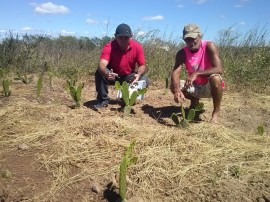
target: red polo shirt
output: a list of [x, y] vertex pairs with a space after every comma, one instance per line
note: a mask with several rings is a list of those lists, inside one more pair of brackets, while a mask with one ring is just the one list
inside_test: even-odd
[[109, 69], [113, 69], [113, 72], [117, 73], [121, 76], [122, 75], [127, 75], [132, 73], [136, 67], [136, 63], [139, 67], [140, 66], [145, 64], [145, 59], [142, 45], [135, 41], [131, 39], [130, 40], [130, 41], [128, 49], [124, 52], [122, 52], [118, 45], [116, 40], [114, 40], [106, 44], [103, 49], [101, 54], [100, 59], [104, 59], [108, 61], [108, 67]]

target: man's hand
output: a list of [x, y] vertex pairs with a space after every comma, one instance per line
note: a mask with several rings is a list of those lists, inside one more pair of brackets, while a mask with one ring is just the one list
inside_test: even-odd
[[133, 79], [132, 84], [138, 81], [139, 81], [140, 77], [140, 74], [138, 73], [136, 74], [135, 74]]
[[190, 88], [188, 87], [192, 86], [193, 82], [194, 82], [198, 75], [198, 74], [199, 73], [195, 72], [193, 73], [187, 77], [186, 81], [185, 82], [185, 88]]
[[176, 103], [182, 102], [185, 101], [185, 97], [181, 90], [179, 92], [178, 90], [175, 94], [174, 92], [174, 99]]
[[112, 69], [106, 74], [106, 79], [111, 81], [115, 80], [116, 77], [119, 77], [117, 73], [114, 73]]

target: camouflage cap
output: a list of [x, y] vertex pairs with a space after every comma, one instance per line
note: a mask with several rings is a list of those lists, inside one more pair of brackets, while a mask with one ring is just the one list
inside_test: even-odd
[[183, 39], [185, 39], [189, 37], [192, 38], [197, 38], [199, 34], [201, 34], [200, 28], [195, 24], [189, 24], [185, 26], [184, 25], [183, 34]]

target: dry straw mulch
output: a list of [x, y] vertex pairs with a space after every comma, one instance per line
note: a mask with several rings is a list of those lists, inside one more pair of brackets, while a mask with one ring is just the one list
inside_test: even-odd
[[[222, 124], [214, 125], [208, 122], [212, 107], [211, 100], [205, 100], [205, 112], [200, 115], [203, 120], [193, 124], [186, 130], [174, 126], [168, 115], [169, 109], [177, 109], [171, 95], [153, 85], [149, 90], [145, 100], [138, 103], [134, 108], [135, 113], [128, 117], [124, 117], [119, 103], [117, 102], [102, 110], [96, 112], [87, 106], [76, 109], [71, 109], [72, 101], [68, 93], [63, 90], [62, 85], [64, 81], [58, 80], [54, 87], [44, 87], [39, 102], [35, 96], [35, 88], [34, 84], [25, 85], [18, 82], [13, 84], [13, 93], [9, 98], [0, 97], [0, 170], [8, 169], [12, 174], [11, 179], [1, 179], [0, 186], [4, 190], [0, 194], [0, 199], [8, 201], [23, 199], [34, 201], [112, 201], [117, 198], [119, 166], [125, 150], [131, 141], [136, 141], [134, 154], [138, 157], [138, 162], [128, 168], [127, 200], [139, 195], [145, 201], [250, 201], [270, 199], [270, 162], [269, 119], [270, 97], [263, 95], [249, 98], [245, 106], [241, 94], [227, 92], [224, 94]], [[83, 103], [93, 100], [95, 95], [93, 83], [90, 79], [83, 90]], [[266, 131], [262, 136], [257, 134], [255, 126], [264, 123]], [[92, 192], [90, 187], [94, 184], [101, 189], [96, 193]], [[22, 150], [17, 148], [22, 144], [28, 145], [28, 149]], [[245, 122], [247, 117], [254, 125]], [[236, 105], [240, 116], [236, 116]], [[116, 93], [110, 88], [112, 94]]]

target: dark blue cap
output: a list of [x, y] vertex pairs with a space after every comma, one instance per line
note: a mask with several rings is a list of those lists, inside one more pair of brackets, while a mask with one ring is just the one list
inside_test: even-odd
[[127, 24], [121, 23], [123, 24], [118, 25], [116, 29], [115, 36], [117, 37], [124, 36], [131, 37], [132, 35], [131, 29]]

